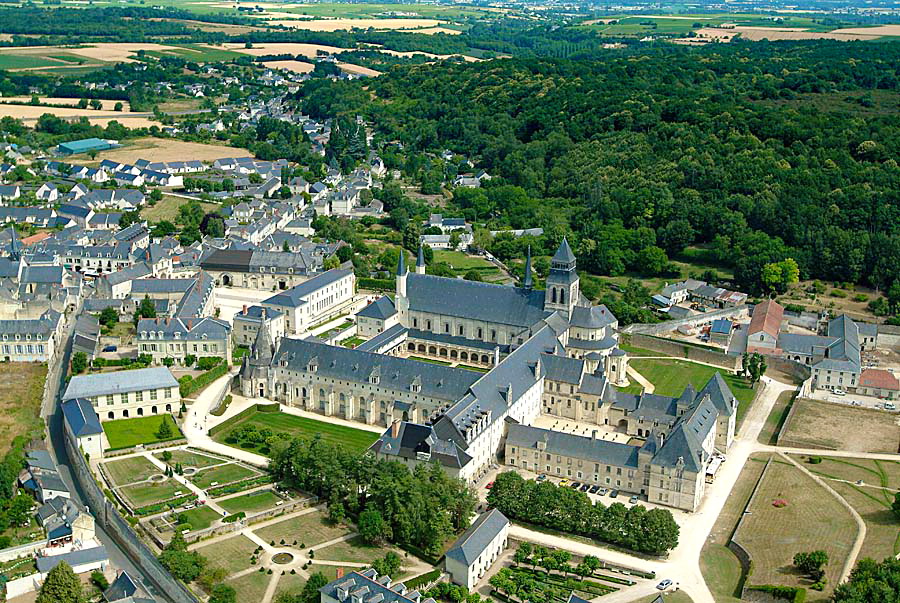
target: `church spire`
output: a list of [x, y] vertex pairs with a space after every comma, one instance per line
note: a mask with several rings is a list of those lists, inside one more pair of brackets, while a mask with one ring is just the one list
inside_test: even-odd
[[423, 246], [422, 247], [421, 243], [418, 249], [418, 253], [416, 265], [416, 270], [415, 270], [417, 274], [425, 274], [426, 268]]
[[405, 263], [405, 254], [402, 248], [400, 250], [398, 262], [396, 276], [405, 276], [407, 271]]
[[530, 244], [527, 249], [527, 253], [526, 258], [524, 279], [523, 284], [524, 288], [529, 289], [533, 287], [532, 269], [531, 250]]

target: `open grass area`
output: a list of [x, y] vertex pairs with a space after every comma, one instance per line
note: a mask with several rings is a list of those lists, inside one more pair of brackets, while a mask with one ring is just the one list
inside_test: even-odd
[[192, 530], [200, 530], [208, 528], [215, 521], [221, 517], [219, 513], [212, 509], [206, 506], [200, 506], [195, 508], [179, 513], [179, 523], [186, 523], [190, 525]]
[[738, 559], [727, 545], [764, 468], [768, 455], [754, 455], [747, 460], [710, 533], [708, 540], [701, 551], [700, 562], [701, 571], [717, 603], [739, 603], [739, 596], [742, 585], [741, 565]]
[[496, 266], [483, 257], [470, 255], [460, 251], [444, 250], [435, 250], [433, 262], [444, 262], [450, 265], [455, 275], [460, 276], [465, 275], [468, 271], [473, 270], [479, 274], [484, 281], [492, 281], [500, 278], [504, 275]]
[[[227, 459], [223, 459], [182, 449], [170, 450], [172, 457], [170, 464], [173, 465], [180, 463], [183, 468], [191, 467], [198, 468], [203, 468], [228, 462]], [[163, 456], [163, 452], [155, 452], [154, 456], [162, 461]]]
[[[209, 567], [223, 569], [230, 574], [243, 570], [251, 566], [250, 559], [257, 546], [251, 539], [241, 534], [194, 549], [205, 557]], [[248, 601], [257, 601], [262, 599], [248, 599]]]
[[146, 458], [142, 456], [128, 458], [115, 460], [105, 462], [104, 466], [110, 477], [116, 485], [123, 485], [143, 481], [154, 475], [162, 474], [162, 471]]
[[274, 432], [286, 433], [292, 436], [311, 439], [318, 434], [326, 441], [341, 446], [345, 449], [362, 453], [378, 439], [378, 434], [371, 432], [280, 412], [257, 412], [235, 424], [232, 429], [216, 434], [214, 440], [231, 445], [236, 444], [229, 441], [229, 434], [235, 429], [247, 424], [252, 425], [259, 429], [266, 428], [270, 429]]
[[298, 545], [303, 544], [307, 548], [332, 540], [351, 533], [351, 529], [347, 526], [342, 524], [333, 524], [327, 521], [324, 514], [318, 511], [308, 513], [290, 518], [254, 531], [259, 537], [268, 542], [273, 540], [278, 544], [283, 538], [288, 545], [297, 540]]
[[619, 346], [622, 350], [627, 352], [631, 358], [646, 357], [652, 357], [669, 356], [667, 354], [644, 348], [642, 348], [625, 343], [620, 343]]
[[758, 441], [763, 444], [774, 445], [777, 443], [777, 439], [786, 419], [796, 393], [792, 391], [786, 391], [781, 393], [772, 408], [758, 436]]
[[119, 488], [119, 492], [125, 496], [131, 503], [133, 508], [137, 508], [162, 502], [176, 497], [176, 492], [181, 492], [178, 496], [190, 494], [190, 490], [185, 486], [173, 480], [169, 479], [161, 482], [145, 482], [126, 486]]
[[266, 510], [274, 507], [281, 499], [270, 490], [266, 489], [246, 494], [225, 500], [217, 501], [220, 506], [231, 514], [242, 512], [242, 511], [248, 515]]
[[383, 557], [390, 549], [366, 544], [360, 536], [355, 536], [354, 538], [334, 544], [325, 548], [316, 551], [316, 559], [345, 562], [356, 562], [369, 563]]
[[[795, 553], [803, 551], [823, 550], [829, 555], [829, 564], [825, 567], [827, 582], [824, 592], [808, 591], [807, 601], [824, 601], [833, 591], [857, 533], [857, 526], [849, 512], [835, 497], [798, 468], [778, 457], [774, 456], [734, 537], [752, 557], [753, 571], [749, 579], [752, 584], [772, 584], [807, 587], [812, 583], [793, 569], [792, 560]], [[777, 509], [772, 503], [777, 500], [786, 500], [786, 506]]]
[[890, 412], [800, 398], [794, 402], [795, 408], [792, 418], [784, 428], [781, 445], [805, 448], [815, 448], [862, 452], [878, 452], [897, 453], [900, 442], [900, 428], [897, 424], [895, 415]]
[[[737, 418], [739, 424], [748, 410], [756, 392], [749, 385], [747, 380], [718, 368], [678, 359], [635, 359], [629, 362], [630, 366], [642, 375], [656, 387], [654, 393], [661, 395], [678, 397], [690, 383], [699, 391], [716, 372], [720, 373], [739, 403]], [[640, 385], [633, 383], [625, 391], [634, 391], [635, 385], [640, 392]]]
[[236, 593], [236, 601], [245, 602], [253, 602], [262, 601], [269, 583], [273, 577], [264, 572], [255, 571], [243, 576], [225, 582], [234, 588]]
[[259, 474], [257, 471], [251, 470], [240, 465], [232, 463], [202, 470], [187, 479], [199, 487], [205, 489], [212, 486], [215, 481], [217, 486], [249, 478]]
[[292, 574], [288, 573], [280, 576], [276, 591], [276, 597], [283, 592], [291, 595], [299, 594], [306, 582], [305, 578], [299, 574]]
[[0, 367], [0, 456], [5, 455], [17, 436], [39, 435], [42, 425], [40, 410], [47, 369], [46, 364], [36, 363], [2, 363]]
[[[182, 437], [181, 432], [171, 415], [164, 414], [153, 416], [114, 420], [102, 423], [111, 450], [133, 447], [140, 444], [147, 444], [178, 439]], [[167, 422], [173, 435], [169, 438], [161, 439], [156, 436], [163, 421]]]
[[[900, 487], [900, 462], [854, 458], [822, 457], [822, 462], [818, 464], [806, 464], [809, 470], [823, 479], [845, 499], [860, 515], [866, 523], [867, 530], [859, 558], [870, 557], [878, 560], [900, 553], [900, 522], [891, 510], [894, 494]], [[799, 460], [807, 462], [809, 457], [799, 456]]]
[[[166, 220], [174, 223], [178, 213], [179, 207], [187, 203], [187, 199], [168, 195], [164, 195], [162, 199], [154, 205], [145, 205], [140, 211], [141, 217], [148, 221], [155, 222]], [[209, 203], [201, 202], [204, 212], [209, 213], [217, 210], [219, 206], [215, 204]]]
[[416, 356], [409, 356], [408, 359], [409, 359], [421, 362], [439, 365], [445, 366], [449, 366], [452, 364], [449, 362], [439, 360]]

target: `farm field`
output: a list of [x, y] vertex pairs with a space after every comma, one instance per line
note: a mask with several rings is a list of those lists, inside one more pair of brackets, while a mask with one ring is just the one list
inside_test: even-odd
[[434, 250], [434, 262], [445, 262], [452, 267], [455, 275], [461, 276], [470, 270], [474, 270], [478, 272], [484, 281], [500, 280], [503, 276], [502, 271], [483, 257], [477, 256], [471, 256], [460, 251], [442, 250]]
[[217, 501], [218, 504], [230, 514], [242, 512], [248, 515], [266, 510], [275, 507], [277, 502], [282, 500], [270, 490], [266, 489], [223, 500]]
[[76, 107], [68, 108], [35, 106], [31, 105], [2, 105], [2, 115], [20, 119], [27, 123], [34, 122], [43, 115], [49, 113], [64, 119], [87, 117], [92, 125], [106, 125], [111, 121], [117, 121], [126, 127], [133, 128], [148, 127], [159, 124], [150, 120], [147, 113], [127, 113], [108, 110], [80, 109]]
[[[186, 450], [177, 449], [169, 451], [172, 456], [170, 464], [174, 465], [180, 463], [184, 467], [202, 468], [220, 464], [227, 462], [227, 460], [218, 458], [204, 454], [201, 454]], [[157, 452], [153, 455], [162, 461], [162, 452]]]
[[[860, 556], [881, 559], [900, 553], [900, 533], [897, 528], [897, 520], [891, 509], [895, 491], [900, 489], [900, 462], [852, 458], [821, 457], [823, 462], [816, 464], [806, 464], [807, 469], [827, 481], [828, 485], [838, 492], [860, 515], [866, 523], [867, 529]], [[807, 463], [810, 457], [798, 456], [799, 461]]]
[[[628, 364], [654, 385], [656, 394], [678, 397], [690, 383], [699, 391], [716, 372], [720, 373], [739, 403], [737, 419], [739, 423], [747, 411], [756, 393], [744, 378], [710, 366], [677, 359], [646, 359], [634, 358]], [[635, 394], [640, 392], [640, 384], [633, 383], [624, 390]]]
[[[805, 399], [799, 399], [794, 402], [795, 410], [788, 424], [784, 426], [781, 446], [829, 449], [858, 452], [878, 452], [897, 453], [900, 440], [900, 428], [897, 424], [895, 415], [889, 412]], [[848, 429], [847, 425], [852, 425], [853, 429]]]
[[276, 523], [254, 530], [259, 537], [268, 542], [273, 540], [277, 543], [284, 539], [286, 543], [291, 544], [296, 540], [298, 545], [303, 544], [307, 548], [347, 535], [352, 531], [344, 525], [327, 523], [325, 515], [318, 511], [313, 511]]
[[103, 463], [104, 467], [115, 484], [120, 485], [128, 484], [143, 481], [154, 475], [158, 475], [163, 472], [144, 456], [136, 456], [136, 457], [107, 461]]
[[[47, 104], [76, 106], [81, 99], [77, 98], [49, 97], [39, 97], [39, 102]], [[99, 99], [102, 106], [100, 110], [105, 111], [113, 111], [116, 103], [121, 102], [123, 106], [122, 114], [131, 111], [127, 100], [122, 101]], [[30, 104], [32, 99], [30, 96], [10, 96], [8, 97], [0, 97], [0, 101], [4, 104]]]
[[293, 60], [282, 60], [278, 61], [267, 61], [264, 63], [267, 67], [275, 69], [283, 69], [297, 73], [307, 73], [312, 72], [314, 68], [314, 64]]
[[[300, 55], [310, 58], [315, 58], [319, 52], [330, 54], [337, 54], [341, 52], [355, 50], [351, 48], [345, 48], [326, 45], [305, 43], [264, 43], [254, 44], [252, 48], [248, 49], [242, 44], [232, 43], [225, 43], [222, 47], [236, 52], [253, 56], [278, 55], [289, 54], [295, 56]], [[462, 56], [467, 61], [476, 61], [480, 59], [466, 55], [442, 55], [417, 51], [396, 51], [378, 48], [379, 52], [399, 56], [425, 55], [430, 58], [443, 59], [455, 56]]]
[[186, 487], [173, 480], [166, 480], [162, 482], [146, 482], [124, 486], [117, 490], [130, 501], [133, 508], [137, 508], [165, 501], [176, 497], [175, 492], [180, 491], [185, 495], [191, 493]]
[[141, 444], [154, 443], [167, 440], [160, 440], [156, 435], [163, 420], [168, 423], [173, 435], [169, 440], [180, 439], [182, 435], [172, 416], [167, 414], [115, 420], [102, 423], [103, 428], [109, 442], [110, 449], [119, 449], [131, 447]]
[[202, 470], [187, 479], [199, 487], [205, 489], [211, 486], [214, 481], [221, 485], [249, 478], [259, 473], [236, 464], [228, 464]]
[[341, 70], [347, 73], [356, 74], [372, 77], [380, 76], [381, 72], [373, 69], [350, 63], [339, 62], [337, 65]]
[[348, 450], [362, 452], [378, 439], [377, 433], [334, 424], [279, 412], [257, 412], [234, 424], [232, 428], [215, 435], [214, 440], [224, 444], [235, 445], [227, 441], [228, 436], [236, 429], [244, 425], [252, 425], [259, 429], [268, 428], [275, 432], [287, 433], [294, 437], [300, 437], [311, 438], [318, 434], [326, 441], [343, 447]]
[[95, 164], [104, 159], [108, 159], [124, 163], [132, 164], [139, 159], [145, 159], [152, 162], [158, 162], [196, 160], [210, 162], [222, 158], [252, 157], [252, 153], [247, 150], [223, 145], [190, 142], [165, 138], [146, 137], [133, 139], [126, 142], [119, 148], [99, 152]]
[[47, 371], [47, 364], [33, 363], [2, 363], [0, 367], [0, 455], [6, 454], [17, 436], [26, 436], [41, 428], [40, 410]]
[[250, 558], [257, 546], [251, 539], [239, 533], [238, 535], [196, 548], [191, 546], [191, 550], [195, 550], [207, 558], [210, 567], [221, 568], [230, 574], [241, 570], [250, 567]]
[[701, 571], [717, 603], [739, 603], [740, 599], [736, 595], [740, 594], [741, 582], [741, 566], [739, 560], [727, 546], [728, 542], [759, 479], [769, 455], [755, 455], [748, 458], [710, 533], [708, 540], [701, 551], [700, 562]]
[[201, 506], [182, 512], [178, 514], [179, 520], [183, 523], [190, 524], [192, 530], [201, 530], [209, 527], [216, 520], [221, 516], [214, 510], [206, 506]]
[[[750, 580], [752, 584], [773, 584], [808, 587], [811, 583], [792, 569], [792, 557], [798, 551], [825, 550], [829, 557], [829, 564], [825, 567], [827, 582], [824, 592], [808, 591], [807, 601], [826, 601], [838, 580], [857, 533], [857, 525], [848, 511], [837, 499], [796, 467], [779, 457], [773, 457], [768, 469], [760, 484], [734, 537], [735, 541], [742, 545], [752, 558], [753, 570]], [[781, 508], [774, 507], [774, 501], [783, 500], [786, 504]]]

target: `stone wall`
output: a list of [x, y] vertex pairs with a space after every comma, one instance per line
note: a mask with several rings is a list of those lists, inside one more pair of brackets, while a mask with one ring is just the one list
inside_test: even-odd
[[741, 365], [741, 356], [729, 356], [723, 352], [698, 346], [683, 342], [640, 333], [622, 334], [622, 341], [636, 347], [657, 351], [661, 354], [713, 365], [732, 371], [738, 371]]

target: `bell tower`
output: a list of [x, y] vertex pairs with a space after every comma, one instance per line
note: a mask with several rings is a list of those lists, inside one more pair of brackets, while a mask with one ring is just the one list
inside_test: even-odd
[[576, 271], [576, 258], [565, 237], [552, 259], [550, 271], [546, 282], [545, 301], [544, 306], [546, 310], [552, 311], [557, 310], [569, 317], [579, 298], [579, 278]]

